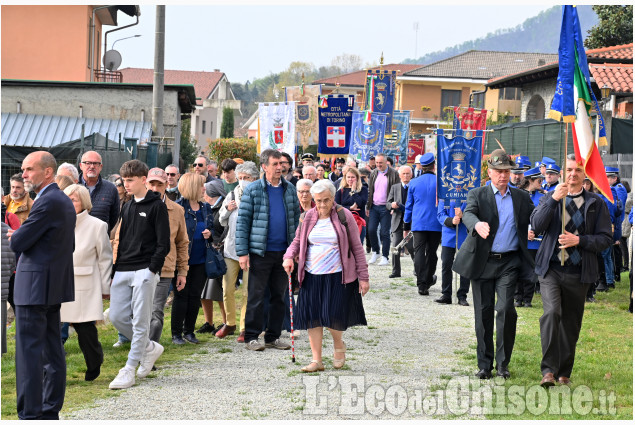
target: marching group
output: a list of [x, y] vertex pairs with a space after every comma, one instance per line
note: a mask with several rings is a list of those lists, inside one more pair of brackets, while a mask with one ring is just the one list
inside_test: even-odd
[[[129, 388], [150, 373], [164, 349], [160, 342], [166, 305], [172, 304], [170, 327], [173, 345], [199, 344], [196, 333], [212, 333], [220, 339], [233, 335], [250, 351], [291, 348], [281, 337], [283, 328], [307, 330], [313, 359], [301, 371], [322, 371], [323, 327], [328, 328], [333, 340], [333, 368], [343, 368], [347, 357], [343, 333], [350, 326], [367, 325], [361, 297], [369, 291], [369, 265], [392, 266], [391, 278], [401, 277], [401, 255], [411, 255], [419, 294], [425, 297], [436, 282], [437, 250], [441, 244], [441, 304], [452, 304], [452, 270], [460, 276], [456, 298], [461, 306], [470, 306], [467, 297], [471, 286], [477, 342], [478, 378], [507, 377], [516, 331], [517, 307], [530, 307], [534, 293], [541, 293], [544, 311], [540, 324], [543, 357], [541, 364], [543, 386], [569, 383], [586, 300], [592, 303], [595, 291], [609, 290], [629, 263], [626, 239], [632, 223], [632, 195], [627, 183], [619, 181], [618, 170], [607, 167], [615, 203], [596, 193], [575, 158], [568, 158], [564, 172], [548, 157], [532, 168], [528, 158], [520, 155], [515, 161], [500, 148], [488, 157], [488, 184], [469, 191], [467, 203], [437, 201], [436, 160], [432, 152], [417, 156], [414, 166], [394, 167], [392, 159], [381, 153], [362, 166], [353, 159], [336, 159], [333, 168], [306, 152], [295, 169], [292, 156], [270, 149], [260, 153], [260, 165], [237, 158], [215, 162], [200, 154], [183, 176], [176, 165], [150, 169], [138, 159], [125, 162], [118, 173], [102, 179], [102, 157], [95, 151], [84, 152], [79, 165], [57, 164], [50, 152], [33, 152], [23, 160], [22, 173], [11, 176], [11, 191], [2, 204], [2, 349], [6, 350], [7, 299], [16, 316], [16, 383], [19, 418], [57, 418], [63, 404], [66, 374], [63, 346], [71, 324], [86, 362], [85, 380], [97, 379], [104, 357], [95, 322], [104, 319], [102, 298], [111, 298], [107, 316], [119, 333], [117, 347], [130, 343], [127, 362], [110, 384], [111, 389]], [[220, 253], [224, 259], [222, 276], [209, 276], [209, 257]], [[236, 289], [243, 290], [242, 307], [237, 319]], [[221, 325], [214, 325], [214, 301], [220, 306]], [[198, 330], [194, 329], [201, 306], [205, 322]], [[494, 347], [494, 320], [498, 334]], [[563, 216], [566, 232], [560, 231]]]

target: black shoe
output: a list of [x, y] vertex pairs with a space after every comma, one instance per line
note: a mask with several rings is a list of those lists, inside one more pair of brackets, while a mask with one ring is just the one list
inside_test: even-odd
[[596, 288], [596, 291], [600, 292], [604, 292], [608, 291], [608, 287], [604, 282], [600, 282]]
[[517, 307], [523, 307], [523, 305], [522, 301], [518, 300], [514, 302], [514, 306]]
[[185, 341], [182, 336], [178, 335], [173, 335], [172, 338], [172, 343], [176, 345], [184, 345], [186, 344]]
[[481, 369], [474, 375], [480, 379], [491, 379], [492, 377], [491, 371], [483, 369]]
[[424, 289], [420, 288], [419, 289], [418, 291], [419, 295], [425, 296], [429, 295], [429, 293], [428, 289]]
[[592, 296], [588, 296], [590, 297], [586, 297], [586, 302], [592, 303], [596, 302], [596, 299]]
[[394, 278], [401, 277], [401, 275], [400, 274], [392, 273], [389, 276], [389, 278]]
[[616, 273], [614, 276], [614, 280], [617, 282], [621, 282], [621, 277], [619, 273]]
[[88, 371], [88, 369], [85, 373], [85, 381], [94, 381], [100, 374], [100, 366], [99, 366], [94, 370]]
[[532, 306], [531, 302], [524, 302], [524, 307], [528, 308], [532, 308]]
[[443, 304], [452, 304], [452, 302], [451, 298], [445, 297], [443, 296], [434, 300], [436, 303]]
[[[610, 284], [607, 284], [608, 289], [613, 289], [613, 290], [615, 289], [615, 285], [614, 283], [612, 284], [608, 283]], [[617, 282], [617, 279], [616, 280]]]
[[437, 282], [437, 276], [435, 275], [433, 275], [432, 279], [432, 283], [429, 285], [431, 286], [435, 285]]
[[191, 333], [192, 334], [185, 334], [183, 337], [184, 340], [190, 343], [195, 344], [199, 344], [200, 341], [196, 338], [195, 334]]
[[219, 330], [215, 328], [214, 325], [210, 325], [209, 323], [205, 322], [205, 324], [198, 329], [197, 332], [200, 333], [215, 333]]
[[504, 378], [505, 379], [509, 379], [510, 377], [510, 373], [507, 367], [504, 367], [500, 366], [502, 367], [497, 367], [497, 370], [496, 375]]
[[458, 302], [459, 305], [464, 306], [469, 306], [469, 304], [466, 299], [459, 299]]

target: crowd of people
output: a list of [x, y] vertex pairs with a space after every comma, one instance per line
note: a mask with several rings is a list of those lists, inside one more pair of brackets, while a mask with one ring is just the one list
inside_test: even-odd
[[[281, 331], [289, 331], [292, 313], [295, 330], [307, 330], [313, 360], [302, 371], [323, 371], [323, 328], [328, 328], [333, 340], [333, 368], [340, 369], [346, 362], [346, 344], [342, 336], [349, 327], [367, 325], [362, 299], [369, 289], [369, 266], [393, 266], [389, 278], [402, 277], [401, 256], [411, 256], [419, 295], [428, 297], [430, 287], [437, 283], [437, 250], [441, 246], [441, 296], [433, 301], [442, 304], [453, 304], [453, 270], [460, 281], [455, 295], [459, 306], [469, 306], [468, 294], [471, 290], [474, 310], [479, 378], [510, 377], [509, 366], [516, 334], [517, 307], [531, 307], [534, 294], [541, 294], [544, 312], [540, 322], [542, 349], [542, 385], [569, 384], [585, 302], [595, 302], [594, 292], [610, 290], [630, 263], [627, 240], [632, 223], [632, 194], [616, 168], [606, 167], [615, 203], [596, 192], [573, 156], [567, 159], [565, 171], [546, 156], [533, 167], [526, 156], [511, 157], [503, 150], [495, 150], [488, 159], [488, 183], [469, 192], [467, 202], [437, 200], [436, 157], [431, 153], [417, 156], [414, 166], [394, 167], [392, 158], [380, 152], [363, 165], [351, 158], [319, 161], [308, 152], [295, 161], [289, 154], [269, 149], [260, 153], [259, 164], [239, 158], [224, 158], [220, 163], [200, 154], [183, 175], [177, 165], [149, 169], [141, 160], [126, 161], [117, 174], [102, 178], [103, 160], [98, 152], [85, 151], [78, 166], [57, 163], [50, 153], [38, 150], [23, 160], [22, 173], [11, 176], [10, 191], [2, 203], [2, 346], [5, 351], [7, 300], [16, 316], [16, 372], [18, 415], [21, 419], [56, 419], [63, 403], [66, 374], [63, 345], [72, 325], [86, 363], [85, 381], [97, 379], [104, 357], [96, 322], [104, 319], [103, 298], [110, 298], [107, 316], [120, 335], [114, 347], [130, 347], [126, 362], [108, 386], [112, 389], [129, 388], [152, 371], [165, 348], [160, 344], [166, 306], [171, 306], [170, 338], [173, 345], [198, 344], [197, 334], [210, 333], [221, 339], [233, 336], [250, 351], [291, 348]], [[210, 277], [207, 266], [211, 254], [220, 252], [227, 268], [222, 276]], [[237, 311], [236, 292], [242, 290], [242, 307]], [[205, 324], [195, 329], [201, 308]], [[214, 302], [220, 312], [219, 325], [214, 319]], [[563, 216], [566, 232], [560, 231]]]

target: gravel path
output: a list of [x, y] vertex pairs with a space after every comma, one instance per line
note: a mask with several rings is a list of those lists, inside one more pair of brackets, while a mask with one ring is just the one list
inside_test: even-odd
[[[158, 371], [141, 380], [131, 389], [119, 391], [118, 396], [100, 400], [88, 408], [71, 412], [62, 412], [64, 419], [316, 419], [395, 419], [456, 417], [446, 410], [442, 412], [436, 411], [428, 398], [451, 376], [466, 376], [472, 368], [459, 359], [457, 352], [466, 350], [475, 340], [473, 328], [473, 308], [454, 305], [440, 305], [432, 301], [440, 295], [440, 259], [437, 272], [439, 280], [426, 297], [419, 295], [412, 275], [413, 265], [409, 257], [402, 257], [402, 278], [388, 279], [392, 267], [370, 265], [371, 291], [363, 299], [369, 326], [350, 329], [343, 335], [348, 347], [346, 367], [338, 371], [332, 368], [332, 341], [327, 331], [324, 340], [324, 360], [326, 371], [319, 374], [303, 374], [298, 370], [312, 360], [306, 331], [296, 341], [296, 363], [291, 362], [290, 351], [266, 350], [262, 352], [249, 352], [233, 338], [202, 344], [199, 353], [178, 364], [165, 364], [158, 360]], [[284, 339], [289, 335], [283, 331]]]

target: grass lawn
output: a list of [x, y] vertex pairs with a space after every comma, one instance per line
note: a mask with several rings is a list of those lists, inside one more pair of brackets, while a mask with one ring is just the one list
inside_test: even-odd
[[[555, 396], [561, 391], [569, 391], [566, 387], [558, 386], [545, 390], [538, 386], [541, 379], [540, 363], [542, 355], [539, 326], [539, 319], [542, 314], [542, 304], [540, 295], [533, 296], [533, 308], [517, 308], [518, 314], [517, 334], [511, 362], [509, 366], [512, 378], [503, 383], [502, 378], [493, 379], [491, 386], [504, 387], [506, 391], [494, 392], [494, 406], [503, 406], [502, 412], [508, 410], [507, 414], [495, 413], [484, 415], [489, 419], [537, 419], [546, 420], [569, 419], [633, 419], [633, 315], [627, 311], [629, 303], [629, 286], [628, 273], [622, 273], [620, 282], [616, 282], [616, 289], [609, 292], [596, 294], [597, 303], [586, 303], [581, 332], [577, 347], [570, 394], [582, 394], [588, 388], [593, 400], [592, 408], [589, 401], [587, 408], [572, 408], [571, 412], [551, 410], [559, 404], [546, 400]], [[468, 352], [463, 352], [463, 357], [471, 370], [476, 370], [476, 348], [474, 344]], [[528, 407], [519, 406], [518, 399], [513, 396], [514, 390], [528, 396], [522, 400]], [[614, 394], [614, 412], [608, 411]], [[498, 394], [504, 394], [499, 401]], [[529, 395], [536, 396], [533, 401]]]
[[[126, 343], [123, 347], [115, 348], [111, 346], [118, 340], [118, 334], [112, 324], [98, 326], [99, 337], [104, 353], [104, 362], [101, 368], [101, 374], [95, 381], [87, 382], [83, 379], [86, 368], [85, 361], [79, 347], [76, 333], [69, 337], [65, 344], [67, 368], [67, 383], [65, 399], [62, 413], [75, 409], [88, 406], [99, 398], [116, 397], [120, 392], [107, 389], [109, 384], [125, 364], [130, 345]], [[200, 345], [187, 344], [182, 346], [176, 346], [171, 343], [170, 323], [171, 317], [171, 308], [167, 307], [165, 311], [164, 327], [160, 343], [164, 346], [165, 350], [157, 363], [158, 365], [177, 362], [184, 359], [195, 353], [226, 349], [227, 345], [234, 344], [238, 335], [238, 331], [233, 335], [221, 340], [210, 334], [197, 334], [197, 338], [201, 341]], [[18, 419], [17, 410], [15, 372], [15, 325], [7, 330], [7, 352], [2, 356], [1, 371], [2, 411], [1, 420]], [[217, 303], [214, 303], [214, 321], [217, 326], [221, 322], [221, 316]], [[236, 290], [237, 298], [237, 314], [240, 315], [242, 289]], [[203, 325], [204, 321], [202, 311], [200, 309], [196, 329]], [[104, 301], [104, 309], [108, 307], [110, 301]], [[153, 372], [145, 379], [152, 379], [155, 373]]]

